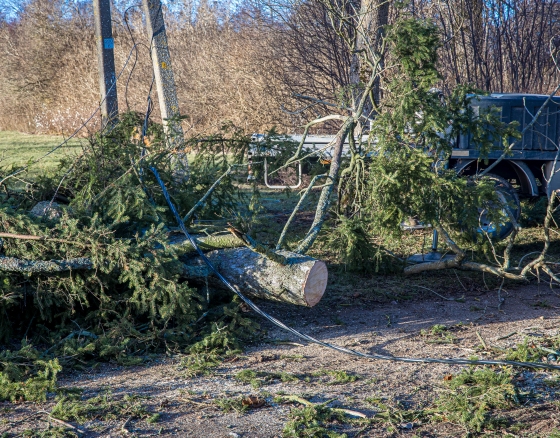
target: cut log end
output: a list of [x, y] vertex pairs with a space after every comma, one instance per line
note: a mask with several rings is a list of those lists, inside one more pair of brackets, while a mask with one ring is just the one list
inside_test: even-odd
[[308, 306], [311, 307], [315, 306], [321, 299], [326, 289], [328, 278], [328, 270], [326, 264], [322, 261], [316, 261], [310, 270], [305, 280], [303, 287], [303, 296]]
[[[283, 250], [275, 252], [286, 260], [287, 264], [280, 264], [246, 247], [241, 248], [216, 250], [206, 254], [207, 258], [213, 263], [226, 279], [240, 288], [249, 297], [271, 300], [308, 307], [312, 307], [319, 303], [326, 289], [328, 278], [328, 271], [325, 262], [307, 256]], [[195, 258], [188, 265], [184, 265], [184, 277], [189, 278], [196, 278], [209, 275], [208, 269], [204, 269], [205, 262], [199, 258]]]

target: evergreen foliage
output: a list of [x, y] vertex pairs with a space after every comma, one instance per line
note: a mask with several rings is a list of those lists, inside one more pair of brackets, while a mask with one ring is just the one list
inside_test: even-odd
[[61, 366], [56, 358], [51, 360], [43, 359], [41, 354], [34, 348], [30, 345], [23, 343], [22, 347], [17, 351], [14, 352], [6, 350], [0, 352], [0, 401], [5, 401], [18, 402], [26, 400], [36, 402], [41, 402], [46, 400], [46, 393], [55, 391], [57, 373], [61, 370]]
[[[123, 364], [135, 364], [146, 360], [153, 351], [182, 352], [192, 346], [192, 353], [212, 350], [219, 353], [238, 347], [237, 336], [248, 337], [254, 329], [254, 324], [238, 312], [239, 302], [208, 304], [206, 296], [182, 279], [181, 252], [168, 243], [168, 224], [173, 223], [158, 185], [146, 166], [156, 166], [181, 214], [186, 214], [221, 173], [230, 166], [231, 154], [249, 142], [237, 131], [223, 130], [220, 136], [209, 139], [193, 139], [185, 147], [197, 150], [196, 158], [187, 169], [178, 168], [174, 151], [169, 149], [161, 125], [150, 124], [143, 142], [139, 135], [142, 119], [138, 114], [126, 113], [111, 131], [93, 134], [79, 156], [64, 158], [56, 174], [42, 177], [28, 185], [25, 192], [8, 178], [6, 192], [0, 196], [0, 232], [36, 236], [42, 240], [3, 239], [0, 256], [32, 261], [86, 258], [92, 261], [93, 269], [53, 273], [0, 272], [0, 399], [40, 400], [55, 387], [56, 375], [62, 366], [75, 365], [102, 360], [114, 360]], [[199, 217], [213, 217], [224, 214], [240, 201], [230, 178], [226, 178], [197, 213]], [[60, 218], [36, 217], [27, 212], [37, 201], [53, 199], [63, 204]], [[27, 340], [17, 352], [18, 338]], [[183, 179], [186, 170], [190, 174], [188, 182]], [[0, 175], [7, 175], [8, 171], [0, 169]]]
[[448, 382], [449, 389], [440, 395], [436, 401], [436, 411], [446, 417], [447, 421], [457, 422], [463, 425], [467, 431], [480, 432], [484, 429], [496, 429], [507, 420], [491, 416], [493, 410], [509, 408], [519, 403], [517, 389], [514, 384], [511, 370], [507, 369], [497, 372], [487, 368], [476, 369], [470, 368], [464, 370]]
[[451, 234], [455, 241], [471, 244], [479, 239], [475, 231], [479, 225], [480, 209], [486, 207], [488, 219], [495, 224], [508, 222], [507, 213], [501, 208], [487, 208], [500, 204], [492, 178], [471, 179], [446, 168], [458, 135], [469, 133], [483, 160], [491, 152], [504, 150], [510, 138], [520, 138], [516, 123], [503, 124], [498, 113], [492, 109], [475, 114], [471, 103], [481, 91], [469, 86], [458, 86], [446, 97], [436, 88], [441, 78], [437, 55], [441, 42], [439, 31], [432, 23], [405, 17], [386, 29], [387, 63], [392, 65], [390, 80], [385, 80], [384, 95], [370, 129], [368, 141], [356, 146], [350, 136], [351, 157], [341, 172], [338, 210], [350, 219], [337, 219], [338, 230], [333, 233], [339, 237], [343, 237], [346, 244], [339, 254], [346, 265], [352, 269], [369, 271], [380, 266], [373, 261], [387, 255], [374, 250], [371, 241], [374, 235], [378, 241], [400, 238], [403, 231], [401, 224], [411, 217], [416, 217], [423, 223], [441, 226]]
[[[476, 117], [470, 104], [477, 91], [469, 87], [458, 87], [446, 98], [441, 97], [434, 89], [439, 78], [436, 59], [440, 40], [434, 25], [416, 20], [405, 20], [398, 23], [389, 30], [389, 38], [399, 63], [398, 72], [390, 84], [383, 110], [375, 120], [369, 137], [377, 139], [372, 145], [372, 158], [369, 170], [367, 205], [374, 227], [381, 233], [401, 234], [400, 224], [408, 217], [418, 215], [423, 222], [450, 226], [456, 230], [477, 228], [479, 213], [477, 207], [495, 199], [493, 183], [485, 181], [474, 184], [465, 177], [458, 176], [454, 170], [446, 170], [445, 165], [451, 153], [455, 139], [460, 134], [471, 133], [473, 143], [483, 156], [487, 156], [489, 152], [503, 148], [503, 142], [512, 137], [520, 137], [513, 124], [504, 124], [493, 111], [484, 112]], [[503, 213], [497, 209], [492, 209], [497, 223], [503, 218]]]

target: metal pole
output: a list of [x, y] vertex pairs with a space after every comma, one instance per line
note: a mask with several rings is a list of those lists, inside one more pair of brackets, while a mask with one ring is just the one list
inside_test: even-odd
[[101, 99], [102, 128], [104, 128], [109, 124], [114, 124], [118, 116], [118, 106], [114, 56], [114, 41], [112, 35], [112, 26], [111, 19], [110, 0], [93, 0], [95, 31], [96, 42], [98, 54], [99, 80]]
[[172, 147], [181, 147], [183, 140], [183, 132], [179, 118], [180, 114], [173, 72], [171, 66], [171, 61], [162, 10], [161, 0], [143, 0], [146, 23], [151, 49], [153, 66], [160, 107], [161, 116], [163, 120], [165, 132], [169, 135]]
[[433, 252], [437, 252], [438, 246], [438, 231], [437, 231], [434, 226], [433, 232], [432, 245], [431, 251], [432, 250]]

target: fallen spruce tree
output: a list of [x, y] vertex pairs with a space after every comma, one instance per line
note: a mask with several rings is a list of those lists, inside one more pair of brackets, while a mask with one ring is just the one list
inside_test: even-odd
[[[60, 362], [75, 364], [114, 359], [122, 363], [141, 362], [155, 351], [206, 353], [234, 349], [237, 338], [251, 335], [254, 323], [239, 311], [240, 303], [230, 296], [209, 299], [210, 273], [188, 246], [176, 241], [171, 232], [175, 221], [161, 187], [165, 187], [185, 224], [192, 229], [197, 215], [201, 217], [230, 217], [244, 205], [248, 217], [256, 212], [251, 194], [236, 192], [231, 178], [235, 168], [230, 161], [241, 163], [250, 141], [234, 132], [188, 142], [196, 151], [196, 159], [186, 168], [177, 168], [176, 152], [168, 147], [160, 126], [152, 125], [146, 136], [134, 136], [142, 117], [125, 113], [116, 128], [93, 136], [80, 155], [62, 162], [56, 175], [25, 181], [20, 171], [1, 171], [0, 232], [4, 233], [1, 256], [0, 329], [0, 399], [40, 399], [52, 385]], [[383, 259], [406, 274], [449, 268], [475, 270], [524, 281], [532, 274], [546, 273], [552, 281], [559, 281], [550, 264], [551, 229], [559, 209], [557, 192], [549, 194], [543, 231], [545, 243], [533, 261], [525, 253], [514, 266], [514, 249], [519, 229], [508, 206], [496, 193], [494, 181], [482, 173], [467, 177], [445, 167], [455, 136], [471, 132], [483, 163], [490, 152], [507, 156], [521, 136], [514, 124], [505, 124], [492, 110], [475, 115], [469, 104], [475, 90], [461, 86], [444, 98], [432, 90], [440, 78], [437, 68], [437, 50], [441, 38], [431, 24], [406, 18], [388, 28], [381, 45], [365, 39], [363, 51], [349, 46], [366, 78], [341, 91], [341, 103], [321, 102], [333, 113], [306, 124], [304, 138], [311, 127], [327, 121], [340, 124], [326, 172], [317, 172], [298, 202], [274, 250], [253, 241], [244, 229], [231, 228], [230, 249], [214, 247], [208, 257], [245, 292], [303, 305], [314, 305], [323, 293], [327, 273], [323, 263], [301, 255], [312, 247], [330, 213], [339, 213], [329, 237], [334, 251], [348, 267], [370, 269]], [[435, 227], [453, 258], [409, 267], [383, 244], [402, 237], [401, 222], [414, 215]], [[285, 232], [316, 182], [321, 181], [315, 216], [308, 232], [291, 253], [284, 251]], [[504, 246], [498, 247], [488, 234], [476, 233], [481, 210], [487, 210], [490, 222], [498, 225], [512, 220], [514, 229]], [[299, 145], [274, 143], [275, 172], [304, 160], [309, 154]], [[386, 94], [382, 103], [373, 101], [375, 108], [366, 108], [380, 81]], [[39, 201], [49, 202], [46, 214], [30, 214]], [[325, 0], [328, 13], [337, 14], [336, 5]], [[333, 18], [355, 25], [353, 15]], [[60, 211], [51, 214], [52, 202], [61, 203]], [[157, 182], [150, 169], [157, 169], [162, 180]], [[343, 155], [346, 138], [349, 142], [349, 156]], [[332, 208], [333, 194], [338, 193], [338, 203]], [[13, 341], [25, 339], [21, 348]], [[391, 65], [391, 75], [383, 65]]]
[[[194, 249], [173, 227], [174, 221], [158, 183], [147, 169], [151, 166], [156, 168], [173, 202], [188, 226], [197, 218], [222, 216], [245, 208], [250, 215], [253, 194], [249, 191], [237, 192], [231, 178], [231, 160], [248, 147], [248, 139], [234, 132], [224, 132], [214, 138], [194, 139], [185, 146], [197, 149], [196, 159], [182, 169], [175, 158], [177, 151], [170, 149], [160, 125], [150, 124], [143, 141], [136, 134], [143, 117], [128, 112], [111, 131], [93, 134], [78, 155], [64, 158], [55, 174], [30, 179], [24, 169], [2, 169], [0, 179], [3, 190], [0, 201], [0, 400], [41, 400], [53, 387], [60, 365], [78, 366], [101, 360], [115, 360], [120, 363], [139, 363], [155, 352], [180, 353], [188, 351], [208, 355], [224, 354], [237, 348], [239, 340], [253, 336], [257, 325], [240, 311], [240, 302], [230, 294], [211, 293], [218, 284], [196, 256]], [[247, 294], [311, 307], [320, 300], [326, 287], [327, 269], [324, 263], [304, 255], [272, 250], [253, 241], [246, 233], [231, 227], [232, 233], [197, 236], [198, 243], [228, 279]]]

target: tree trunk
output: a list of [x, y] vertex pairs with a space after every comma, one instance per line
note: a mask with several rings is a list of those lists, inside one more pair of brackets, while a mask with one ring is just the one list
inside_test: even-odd
[[[282, 250], [276, 252], [288, 259], [288, 264], [281, 265], [247, 248], [240, 248], [212, 251], [206, 255], [223, 276], [233, 284], [239, 286], [242, 292], [249, 296], [304, 306], [312, 307], [318, 303], [322, 297], [326, 288], [328, 277], [327, 267], [324, 262], [305, 256]], [[212, 275], [201, 259], [197, 259], [184, 267], [184, 275], [188, 278], [198, 278]]]
[[0, 256], [0, 271], [13, 272], [17, 272], [33, 274], [35, 273], [44, 274], [65, 272], [75, 270], [88, 270], [93, 269], [93, 264], [89, 258], [79, 258], [64, 260], [54, 260], [42, 261], [24, 260], [11, 257]]
[[[284, 266], [246, 247], [234, 248], [242, 243], [235, 235], [219, 235], [196, 238], [199, 246], [204, 250], [223, 248], [209, 252], [207, 256], [220, 272], [233, 284], [238, 286], [243, 292], [250, 296], [310, 307], [316, 305], [322, 297], [326, 288], [328, 277], [326, 263], [310, 257], [281, 250], [274, 252], [287, 260]], [[78, 270], [89, 270], [95, 267], [89, 258], [79, 258], [64, 260], [24, 260], [11, 257], [0, 256], [0, 271], [15, 272], [34, 274], [48, 274]], [[208, 277], [212, 274], [201, 258], [191, 258], [183, 267], [183, 276], [192, 279]], [[186, 256], [196, 251], [184, 237], [172, 236], [169, 241], [173, 245], [180, 245]], [[10, 235], [27, 238], [36, 236]]]
[[[351, 57], [350, 74], [350, 84], [357, 85], [361, 84], [361, 80], [360, 75], [362, 67], [359, 52], [364, 50], [366, 44], [370, 44], [375, 52], [380, 56], [379, 71], [384, 68], [384, 55], [381, 51], [382, 41], [385, 35], [385, 28], [388, 24], [390, 5], [390, 0], [362, 0], [360, 3], [360, 14], [362, 21], [359, 32], [356, 35], [355, 47]], [[371, 74], [377, 74], [373, 88], [373, 97], [376, 105], [380, 105], [381, 97], [380, 79], [378, 71]], [[368, 101], [364, 107], [364, 114], [370, 116], [372, 112], [372, 103]], [[361, 91], [355, 97], [354, 101], [357, 102], [361, 99]], [[362, 90], [359, 86], [357, 90]]]

